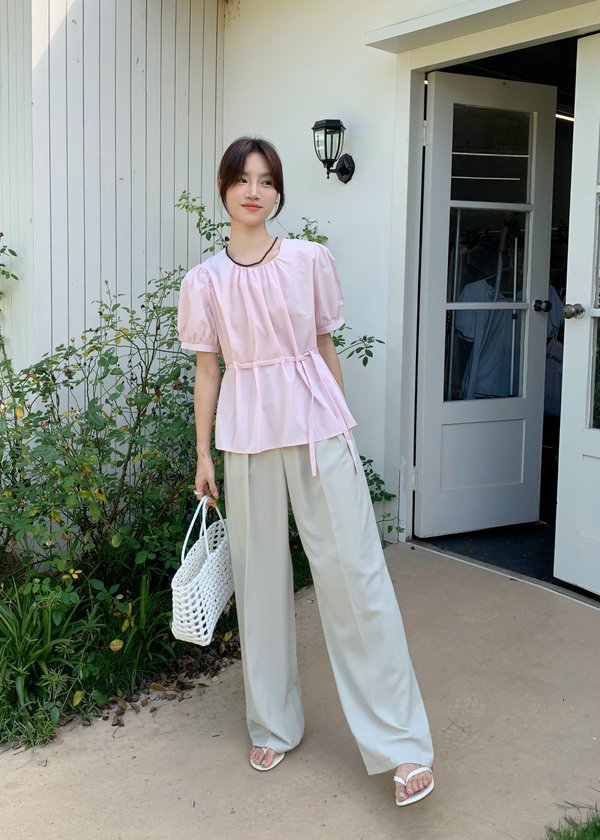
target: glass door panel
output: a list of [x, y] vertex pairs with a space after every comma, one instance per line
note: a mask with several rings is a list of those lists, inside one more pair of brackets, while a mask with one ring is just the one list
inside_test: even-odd
[[484, 281], [494, 290], [489, 301], [523, 301], [524, 275], [524, 257], [527, 247], [527, 213], [500, 209], [496, 210], [452, 207], [450, 213], [447, 301], [452, 303], [475, 299], [472, 284]]
[[529, 187], [531, 113], [454, 104], [451, 186], [451, 199], [458, 200], [521, 203], [528, 201]]
[[445, 400], [491, 399], [521, 396], [523, 349], [523, 311], [514, 309], [460, 309], [449, 311], [447, 317], [445, 365]]

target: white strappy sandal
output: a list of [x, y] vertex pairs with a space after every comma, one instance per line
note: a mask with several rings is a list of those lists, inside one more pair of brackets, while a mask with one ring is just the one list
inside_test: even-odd
[[399, 776], [394, 776], [394, 781], [402, 784], [405, 788], [410, 779], [424, 772], [428, 772], [432, 774], [431, 782], [424, 788], [418, 792], [401, 800], [396, 799], [396, 805], [403, 806], [417, 802], [432, 792], [435, 786], [432, 772], [430, 767], [421, 766], [408, 773], [405, 780]]
[[285, 752], [277, 754], [276, 755], [272, 762], [268, 767], [262, 766], [262, 762], [265, 758], [269, 749], [273, 748], [261, 747], [257, 747], [263, 751], [263, 757], [260, 763], [257, 763], [250, 759], [250, 764], [254, 770], [263, 772], [268, 771], [273, 769], [283, 760], [285, 756]]

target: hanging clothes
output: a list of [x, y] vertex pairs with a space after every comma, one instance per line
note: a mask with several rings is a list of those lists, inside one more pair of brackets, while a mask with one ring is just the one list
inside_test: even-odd
[[[464, 340], [473, 344], [464, 373], [461, 385], [461, 399], [492, 398], [513, 396], [519, 391], [520, 315], [509, 310], [495, 310], [493, 318], [489, 324], [490, 310], [458, 310], [455, 315], [454, 326], [456, 333]], [[487, 303], [502, 302], [508, 299], [501, 294], [496, 298], [494, 288], [489, 282], [493, 277], [470, 282], [462, 291], [459, 298], [459, 303]]]

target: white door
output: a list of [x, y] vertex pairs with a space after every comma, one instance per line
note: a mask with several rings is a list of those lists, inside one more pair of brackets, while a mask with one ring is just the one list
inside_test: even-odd
[[600, 34], [580, 39], [578, 46], [572, 178], [569, 229], [567, 297], [566, 317], [565, 330], [555, 557], [554, 576], [600, 594], [600, 245], [600, 97], [597, 92], [600, 75]]
[[552, 87], [433, 72], [428, 84], [419, 333], [415, 503], [415, 533], [421, 537], [460, 532], [538, 520], [539, 494], [547, 317], [539, 304], [548, 298], [556, 90]]

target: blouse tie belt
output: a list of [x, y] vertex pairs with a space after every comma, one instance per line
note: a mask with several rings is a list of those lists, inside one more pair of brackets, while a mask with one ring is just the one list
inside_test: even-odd
[[[315, 397], [313, 385], [304, 367], [304, 361], [309, 357], [313, 359], [320, 355], [316, 349], [310, 349], [303, 354], [294, 356], [280, 356], [275, 358], [248, 362], [233, 362], [227, 363], [226, 368], [247, 369], [254, 368], [257, 387], [260, 387], [256, 375], [256, 368], [289, 362], [294, 362], [298, 372], [311, 394], [311, 403], [309, 417], [309, 449], [312, 476], [317, 476], [317, 469], [315, 445], [314, 414], [314, 401]], [[358, 462], [350, 431], [346, 428], [346, 424], [335, 402], [332, 398], [331, 405], [332, 409], [343, 429], [342, 433], [345, 439], [352, 458], [355, 469], [358, 473]], [[315, 363], [315, 370], [319, 376], [322, 385], [325, 390], [329, 390], [327, 383], [323, 380]]]

